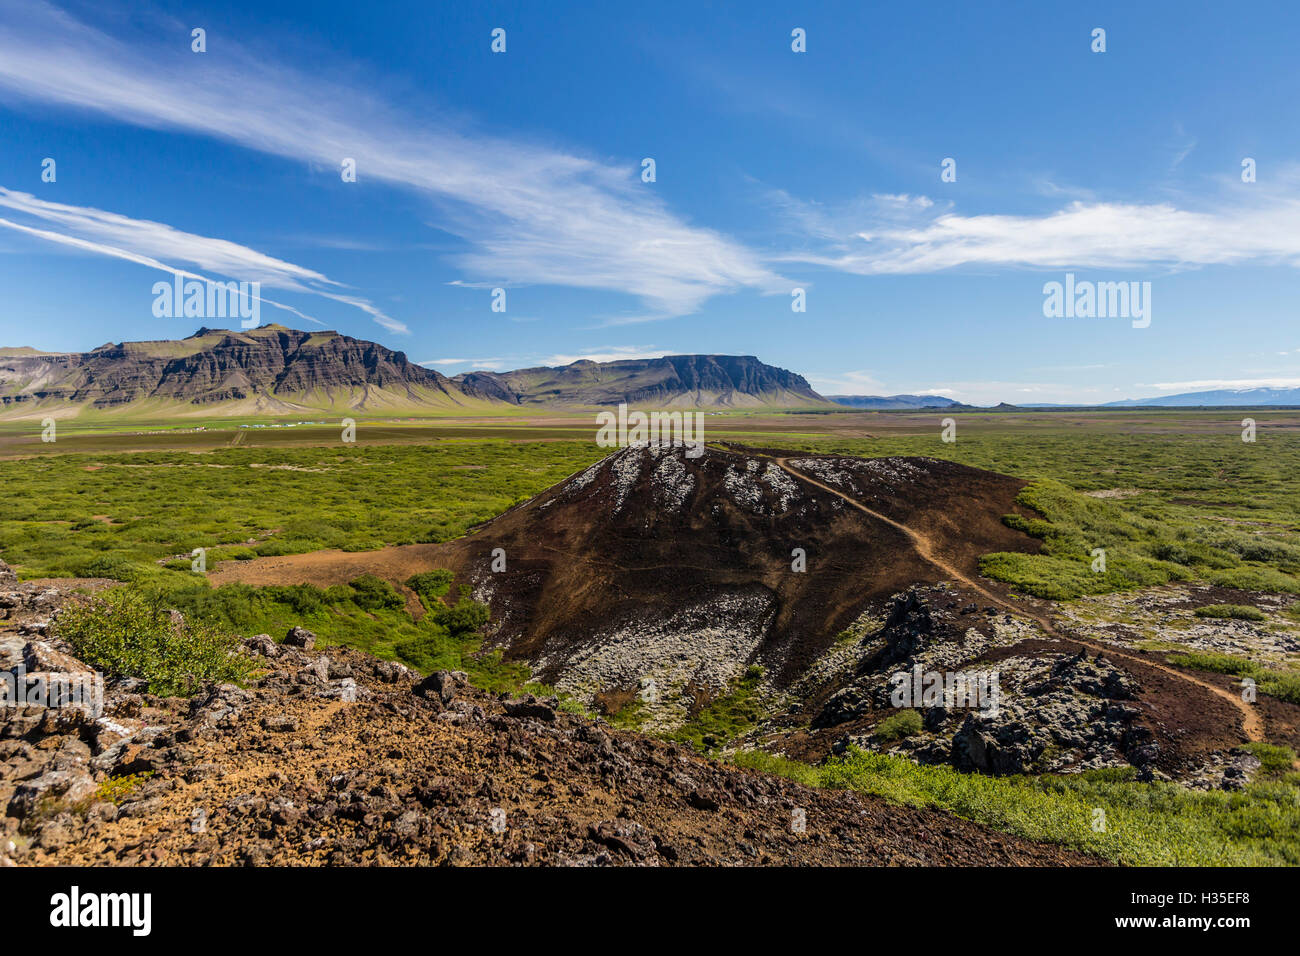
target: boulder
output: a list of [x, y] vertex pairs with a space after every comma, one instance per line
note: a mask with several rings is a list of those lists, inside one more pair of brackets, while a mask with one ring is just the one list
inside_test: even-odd
[[262, 728], [269, 731], [276, 732], [292, 732], [298, 729], [299, 723], [296, 718], [286, 715], [277, 715], [262, 718], [260, 722]]
[[23, 657], [24, 668], [29, 672], [88, 673], [92, 670], [82, 662], [56, 649], [47, 642], [39, 641], [30, 641], [24, 646]]
[[244, 640], [243, 646], [253, 653], [272, 659], [280, 654], [280, 646], [267, 634], [259, 634]]
[[430, 699], [436, 699], [445, 704], [449, 703], [468, 686], [467, 676], [462, 672], [436, 671], [417, 685], [414, 692], [418, 695]]
[[862, 716], [871, 710], [871, 702], [865, 690], [855, 686], [851, 686], [839, 691], [831, 697], [814, 718], [810, 726], [814, 729], [837, 726]]
[[554, 699], [541, 700], [530, 694], [518, 699], [503, 701], [503, 708], [510, 716], [520, 718], [530, 718], [547, 722], [555, 721], [558, 701]]
[[47, 800], [55, 800], [70, 804], [86, 799], [96, 792], [97, 787], [90, 774], [73, 770], [53, 770], [18, 785], [8, 807], [8, 815], [25, 818]]
[[312, 650], [315, 646], [317, 638], [315, 634], [299, 626], [295, 626], [288, 631], [283, 643], [290, 646], [300, 648], [306, 650]]
[[996, 775], [1027, 773], [1045, 749], [1045, 743], [1034, 735], [1028, 725], [1019, 720], [1009, 719], [1004, 720], [983, 718], [970, 713], [952, 739], [952, 756], [954, 765], [960, 770], [975, 771]]
[[591, 840], [636, 860], [654, 856], [657, 852], [655, 842], [649, 831], [639, 823], [615, 819], [589, 825], [588, 836]]
[[893, 597], [884, 625], [878, 634], [869, 635], [868, 640], [884, 639], [885, 646], [865, 664], [865, 670], [878, 671], [911, 660], [933, 641], [941, 629], [929, 603], [916, 589], [912, 588]]
[[381, 661], [375, 665], [374, 672], [379, 679], [387, 683], [394, 683], [404, 678], [419, 676], [413, 670], [399, 663], [392, 661]]

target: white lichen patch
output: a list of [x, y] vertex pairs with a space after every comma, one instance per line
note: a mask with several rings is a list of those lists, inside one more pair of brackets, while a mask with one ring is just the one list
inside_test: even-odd
[[1252, 594], [1250, 603], [1268, 617], [1265, 621], [1256, 621], [1197, 617], [1194, 610], [1210, 601], [1203, 585], [1182, 585], [1082, 598], [1059, 605], [1059, 611], [1070, 622], [1088, 635], [1125, 647], [1169, 651], [1212, 652], [1250, 659], [1265, 665], [1292, 667], [1300, 663], [1300, 624], [1283, 613], [1295, 598], [1276, 594]]
[[860, 473], [865, 473], [875, 479], [880, 479], [892, 484], [904, 484], [913, 482], [928, 473], [923, 467], [904, 459], [894, 457], [860, 460], [844, 460], [843, 465]]
[[840, 460], [803, 458], [793, 460], [789, 463], [797, 469], [810, 475], [823, 482], [847, 491], [856, 491], [857, 487], [852, 475], [838, 466]]
[[800, 497], [801, 493], [798, 485], [778, 466], [774, 463], [769, 461], [762, 475], [763, 482], [767, 484], [777, 499], [779, 513], [784, 513], [789, 510], [791, 503]]
[[760, 465], [757, 459], [747, 459], [743, 471], [730, 463], [723, 475], [723, 483], [728, 495], [736, 504], [753, 513], [760, 514], [765, 513], [763, 490], [757, 479]]
[[471, 599], [491, 607], [491, 615], [488, 622], [480, 631], [485, 641], [491, 641], [501, 634], [513, 616], [513, 608], [507, 600], [496, 598], [499, 578], [488, 571], [480, 571], [471, 575]]
[[593, 482], [606, 462], [602, 460], [592, 465], [570, 481], [566, 490], [566, 497], [571, 498]]
[[[751, 591], [740, 593], [723, 593], [710, 600], [683, 608], [668, 616], [635, 620], [597, 634], [561, 663], [563, 672], [555, 687], [590, 703], [597, 692], [632, 687], [643, 688], [640, 698], [647, 717], [642, 729], [662, 732], [679, 726], [687, 720], [690, 701], [683, 693], [689, 685], [724, 695], [741, 676], [766, 635], [775, 614], [775, 601], [768, 593]], [[535, 664], [542, 671], [561, 661], [544, 655]]]
[[613, 512], [618, 514], [640, 478], [647, 451], [641, 447], [629, 447], [613, 458], [610, 468], [614, 492], [614, 501]]
[[815, 660], [790, 688], [795, 698], [809, 695], [822, 685], [836, 678], [853, 675], [862, 662], [879, 648], [880, 641], [873, 642], [869, 637], [879, 631], [885, 620], [881, 613], [870, 610], [864, 612], [837, 637], [836, 641]]
[[679, 512], [696, 486], [695, 477], [687, 468], [684, 462], [684, 450], [670, 449], [659, 451], [659, 463], [652, 473], [652, 485], [656, 501], [659, 506], [671, 513]]

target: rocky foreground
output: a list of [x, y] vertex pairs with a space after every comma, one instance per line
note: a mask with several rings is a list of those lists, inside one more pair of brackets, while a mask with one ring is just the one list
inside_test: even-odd
[[[918, 865], [1065, 865], [1098, 862], [1081, 854], [992, 832], [942, 813], [905, 808], [845, 792], [822, 791], [701, 759], [678, 745], [624, 733], [557, 708], [557, 701], [490, 694], [468, 685], [460, 673], [420, 674], [347, 648], [317, 649], [311, 633], [295, 628], [281, 644], [264, 635], [248, 639], [241, 652], [256, 656], [265, 670], [249, 687], [216, 686], [191, 699], [153, 697], [128, 680], [108, 681], [101, 716], [70, 708], [0, 707], [0, 858], [4, 865], [515, 864], [560, 865]], [[0, 632], [0, 670], [74, 671], [83, 666], [31, 627]]]

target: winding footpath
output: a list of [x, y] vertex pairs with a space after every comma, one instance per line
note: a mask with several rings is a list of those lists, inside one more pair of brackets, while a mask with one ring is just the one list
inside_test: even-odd
[[783, 458], [778, 457], [773, 459], [780, 468], [793, 477], [836, 496], [865, 514], [898, 530], [907, 536], [920, 556], [950, 577], [1008, 612], [1031, 618], [1048, 634], [1057, 639], [1089, 647], [1113, 658], [1119, 658], [1154, 669], [1178, 679], [1192, 684], [1228, 702], [1240, 712], [1245, 735], [1253, 742], [1264, 741], [1264, 727], [1258, 712], [1235, 694], [1169, 666], [1123, 652], [1110, 645], [1088, 639], [1063, 635], [1055, 627], [1048, 616], [1035, 610], [1019, 606], [998, 596], [936, 554], [931, 538], [868, 507], [850, 496], [800, 471]]

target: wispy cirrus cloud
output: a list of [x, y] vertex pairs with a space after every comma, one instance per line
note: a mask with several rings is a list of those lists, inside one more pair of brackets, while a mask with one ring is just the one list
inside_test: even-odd
[[812, 244], [811, 249], [774, 256], [776, 261], [801, 262], [858, 274], [926, 274], [960, 267], [1049, 268], [1178, 268], [1241, 263], [1300, 265], [1300, 175], [1293, 169], [1279, 171], [1272, 185], [1219, 183], [1202, 197], [1156, 203], [1080, 200], [1041, 215], [961, 215], [950, 204], [919, 196], [876, 195], [833, 206], [799, 200], [782, 192], [769, 195], [771, 202]]
[[544, 366], [563, 366], [579, 361], [607, 362], [634, 359], [654, 359], [677, 353], [667, 350], [637, 346], [603, 346], [572, 353], [541, 355], [534, 354], [487, 358], [444, 358], [425, 361], [417, 363], [425, 367], [498, 371], [506, 368], [515, 369]]
[[1157, 383], [1136, 386], [1143, 389], [1154, 389], [1164, 392], [1175, 392], [1217, 390], [1236, 390], [1262, 388], [1275, 388], [1279, 389], [1300, 388], [1300, 377], [1259, 377], [1239, 379], [1206, 379]]
[[[258, 282], [269, 288], [321, 296], [361, 309], [390, 331], [404, 334], [410, 330], [363, 298], [340, 291], [343, 286], [318, 272], [268, 255], [230, 241], [185, 232], [162, 223], [136, 219], [98, 209], [51, 202], [0, 186], [0, 206], [27, 223], [0, 217], [0, 227], [90, 253], [109, 256], [189, 278], [207, 279], [211, 277], [181, 267], [180, 263], [241, 281]], [[262, 297], [264, 302], [320, 325], [320, 321], [289, 305]]]
[[504, 367], [506, 360], [502, 358], [442, 358], [418, 362], [420, 366], [435, 368], [457, 368], [467, 366], [473, 370], [481, 370], [496, 371]]
[[711, 296], [748, 287], [775, 293], [790, 288], [754, 252], [713, 230], [690, 225], [675, 214], [626, 167], [497, 137], [462, 133], [447, 124], [398, 111], [356, 86], [336, 83], [283, 66], [279, 59], [258, 57], [223, 37], [222, 57], [200, 58], [138, 35], [126, 40], [102, 31], [49, 4], [40, 2], [26, 6], [20, 21], [0, 22], [0, 88], [37, 102], [96, 111], [142, 127], [184, 130], [232, 142], [253, 150], [337, 169], [343, 157], [355, 159], [358, 181], [380, 181], [424, 194], [443, 213], [438, 225], [466, 240], [467, 250], [451, 257], [466, 272], [495, 281], [555, 285], [631, 293], [660, 317], [691, 313]]
[[637, 359], [657, 359], [674, 353], [668, 350], [637, 346], [608, 346], [584, 350], [575, 354], [554, 354], [542, 360], [543, 364], [550, 366], [568, 365], [578, 361], [607, 362]]
[[[424, 115], [383, 101], [364, 80], [347, 84], [243, 48], [230, 36], [222, 36], [220, 56], [194, 56], [177, 39], [173, 23], [167, 40], [131, 29], [145, 18], [117, 18], [105, 29], [41, 0], [19, 10], [0, 9], [0, 88], [7, 100], [86, 111], [145, 128], [192, 133], [282, 158], [336, 170], [343, 157], [355, 159], [360, 183], [381, 182], [420, 196], [429, 204], [431, 224], [459, 238], [464, 248], [444, 253], [474, 283], [508, 286], [540, 284], [625, 293], [641, 302], [602, 325], [624, 325], [695, 312], [713, 296], [743, 290], [785, 294], [794, 284], [778, 272], [793, 263], [864, 275], [932, 273], [962, 267], [1019, 269], [1177, 267], [1250, 262], [1300, 264], [1300, 192], [1295, 178], [1274, 170], [1274, 187], [1228, 183], [1211, 195], [1154, 203], [1115, 201], [1089, 195], [1035, 215], [959, 213], [950, 201], [921, 195], [879, 193], [850, 203], [819, 204], [775, 194], [795, 244], [762, 252], [676, 213], [636, 176], [636, 167], [507, 137], [474, 132], [446, 117]], [[326, 291], [317, 279], [317, 293], [366, 311], [388, 329], [405, 329], [366, 300], [339, 290]], [[344, 76], [354, 67], [338, 62], [329, 74]], [[1180, 156], [1195, 142], [1181, 139]]]
[[873, 372], [864, 370], [851, 370], [837, 373], [809, 373], [808, 377], [813, 388], [821, 394], [852, 395], [876, 395], [885, 394], [886, 387]]

